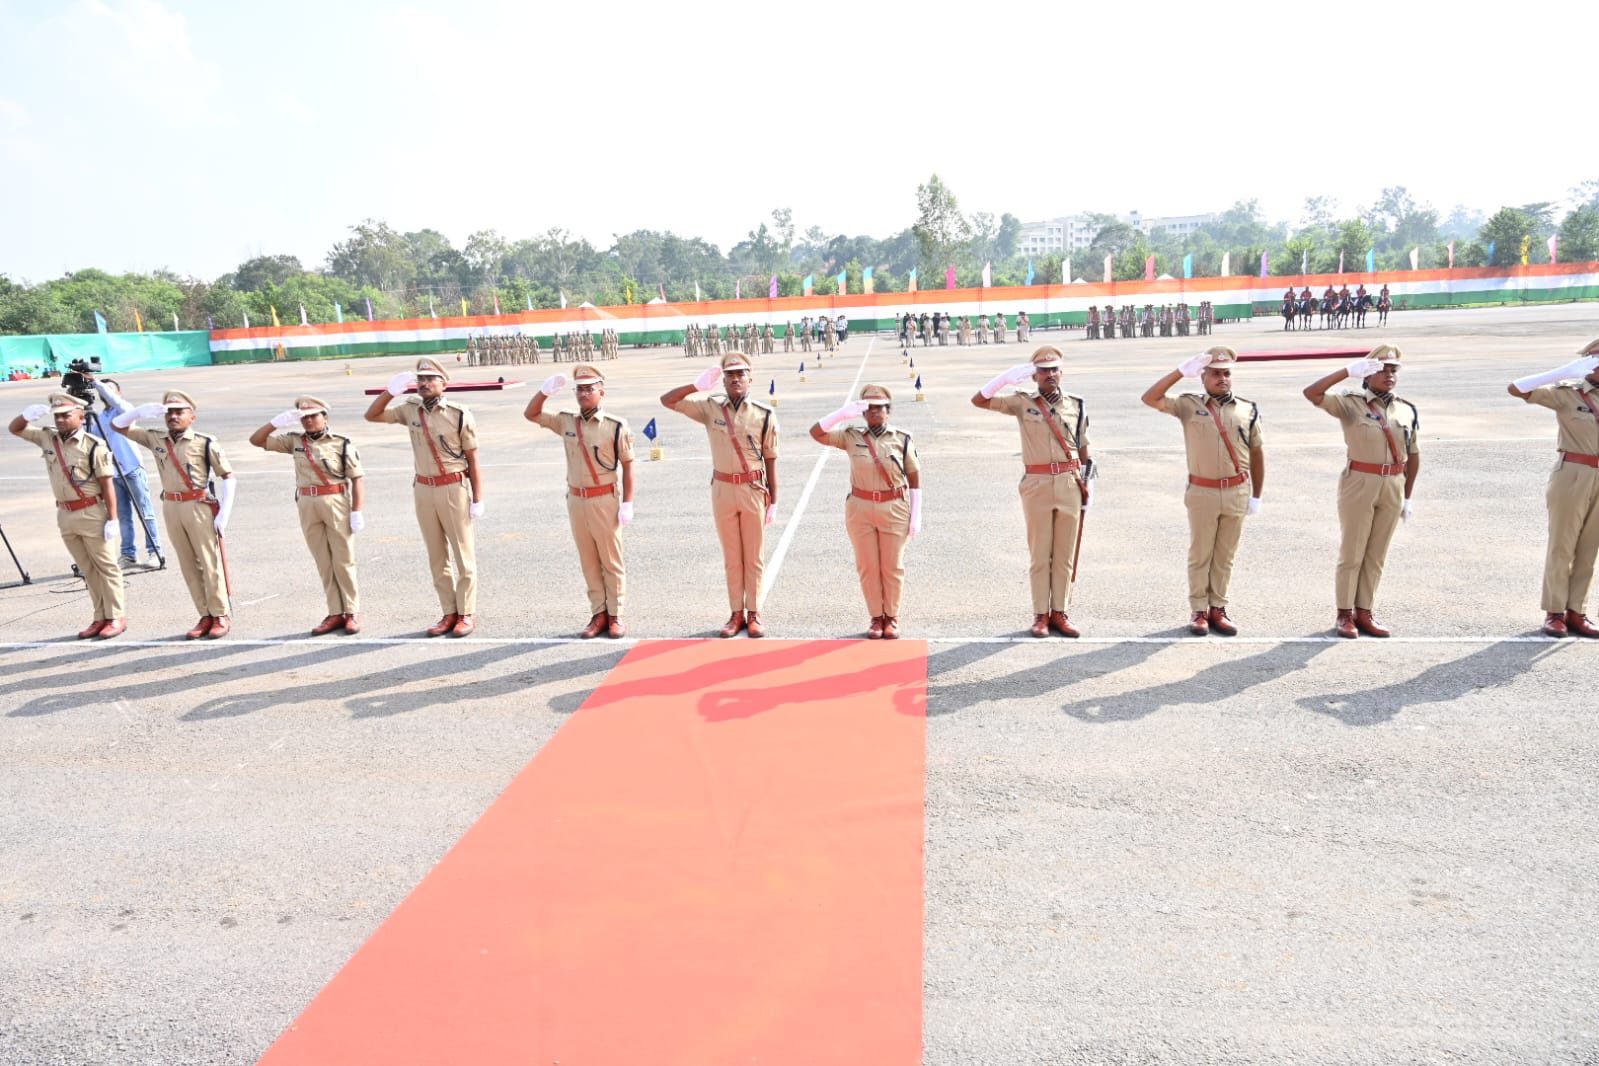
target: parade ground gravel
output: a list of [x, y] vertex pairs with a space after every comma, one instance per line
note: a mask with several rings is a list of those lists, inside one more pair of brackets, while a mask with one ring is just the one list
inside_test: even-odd
[[[1081, 333], [1034, 332], [1033, 344], [902, 350], [891, 336], [854, 333], [838, 356], [760, 356], [757, 395], [774, 383], [781, 429], [779, 517], [769, 542], [768, 626], [776, 638], [857, 637], [867, 623], [841, 518], [847, 464], [808, 439], [806, 428], [870, 380], [888, 385], [921, 453], [927, 516], [908, 557], [904, 636], [929, 640], [924, 1061], [932, 1066], [1080, 1063], [1599, 1064], [1599, 764], [1594, 725], [1599, 644], [1539, 637], [1545, 478], [1554, 461], [1555, 418], [1505, 394], [1510, 379], [1564, 363], [1599, 332], [1599, 304], [1395, 313], [1385, 328], [1284, 334], [1275, 318], [1219, 325], [1215, 336], [1086, 342]], [[195, 615], [176, 565], [129, 575], [129, 633], [104, 645], [71, 639], [89, 620], [87, 593], [69, 571], [36, 450], [9, 436], [0, 445], [0, 522], [32, 583], [0, 558], [0, 1064], [252, 1063], [622, 658], [632, 641], [569, 642], [589, 616], [565, 514], [559, 441], [520, 416], [550, 365], [452, 369], [458, 380], [511, 379], [525, 386], [462, 396], [478, 417], [488, 509], [478, 529], [479, 630], [468, 640], [421, 640], [439, 614], [410, 505], [410, 447], [401, 429], [362, 423], [365, 394], [413, 360], [389, 358], [117, 374], [134, 403], [182, 387], [235, 463], [240, 487], [228, 539], [236, 601], [234, 634], [218, 642], [183, 642]], [[1339, 642], [1331, 635], [1341, 433], [1299, 390], [1347, 360], [1242, 363], [1234, 387], [1263, 408], [1268, 475], [1262, 514], [1247, 521], [1231, 598], [1241, 637], [1187, 638], [1181, 430], [1138, 402], [1148, 384], [1212, 341], [1249, 350], [1401, 345], [1400, 393], [1420, 408], [1423, 458], [1414, 516], [1395, 536], [1377, 610], [1396, 637]], [[719, 548], [709, 518], [705, 432], [656, 400], [708, 364], [667, 348], [627, 349], [606, 370], [609, 408], [640, 430], [655, 417], [666, 458], [640, 462], [636, 521], [627, 534], [631, 638], [708, 637], [727, 617]], [[972, 392], [1045, 341], [1066, 349], [1065, 388], [1087, 398], [1101, 471], [1071, 614], [1083, 640], [1031, 640], [1015, 422], [971, 407]], [[308, 639], [326, 607], [294, 514], [289, 459], [250, 448], [248, 434], [304, 392], [331, 403], [334, 427], [358, 441], [367, 469], [367, 530], [358, 538], [364, 633]], [[49, 383], [0, 385], [0, 418], [44, 399]]]

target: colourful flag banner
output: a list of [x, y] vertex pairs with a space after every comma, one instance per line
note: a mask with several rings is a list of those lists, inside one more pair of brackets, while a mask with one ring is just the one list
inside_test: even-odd
[[173, 331], [176, 332], [180, 330], [178, 315], [175, 310], [173, 313]]
[[657, 423], [655, 418], [651, 418], [642, 431], [644, 436], [652, 442], [656, 439], [658, 431], [657, 428]]
[[564, 290], [559, 290], [560, 304], [561, 309], [565, 310], [568, 306], [568, 300]]
[[774, 274], [770, 276], [769, 285], [769, 298], [777, 298], [779, 290], [778, 279], [778, 275]]
[[863, 291], [868, 294], [874, 293], [874, 280], [872, 267], [865, 267], [862, 276]]
[[951, 265], [946, 269], [946, 290], [953, 290], [956, 286], [956, 271], [955, 267]]
[[1183, 262], [1183, 275], [1185, 279], [1191, 279], [1193, 275], [1192, 273], [1193, 265], [1193, 257], [1191, 253], [1185, 254]]
[[[918, 291], [918, 275], [917, 268], [912, 268], [908, 277], [908, 286], [907, 291], [913, 293]], [[807, 289], [807, 295], [809, 290]]]
[[370, 297], [366, 297], [365, 300], [366, 308], [369, 322], [375, 320], [375, 315]]
[[808, 296], [812, 295], [814, 286], [814, 274], [807, 274], [802, 281], [802, 285], [803, 295]]
[[94, 310], [93, 314], [96, 325], [97, 332], [103, 334], [108, 333], [108, 328], [106, 320], [100, 312]]
[[1558, 235], [1551, 235], [1547, 241], [1550, 262], [1553, 263], [1557, 262], [1557, 247]]
[[1496, 242], [1491, 240], [1487, 247], [1487, 256], [1488, 264], [1492, 265], [1495, 252]]
[[1146, 258], [1144, 266], [1144, 278], [1147, 282], [1155, 280], [1156, 260], [1156, 256], [1151, 255]]
[[[343, 323], [342, 308], [341, 304], [337, 300], [334, 304], [335, 315], [337, 323]], [[430, 314], [431, 312], [431, 295], [430, 297]]]
[[991, 287], [992, 281], [991, 262], [985, 262], [982, 272], [981, 279], [981, 284], [983, 288]]
[[1372, 273], [1375, 271], [1375, 250], [1372, 248], [1366, 252], [1366, 273]]
[[1230, 276], [1230, 252], [1226, 252], [1223, 256], [1220, 272], [1221, 276]]
[[1106, 255], [1103, 264], [1103, 281], [1107, 284], [1111, 283], [1112, 279], [1113, 255]]
[[1522, 239], [1520, 253], [1520, 261], [1522, 265], [1528, 265], [1530, 257], [1530, 235], [1525, 235]]
[[1269, 251], [1263, 251], [1261, 255], [1260, 270], [1259, 276], [1263, 278], [1269, 276]]
[[274, 305], [268, 305], [271, 313], [272, 325], [275, 327], [280, 327], [280, 322], [278, 314]]
[[1029, 257], [1028, 261], [1026, 278], [1024, 284], [1029, 286], [1033, 284], [1035, 276], [1035, 272], [1032, 260]]
[[247, 311], [242, 312], [244, 326], [245, 330], [250, 328], [250, 324]]
[[1447, 246], [1448, 254], [1448, 267], [1453, 270], [1455, 259], [1455, 241], [1450, 241]]
[[464, 296], [460, 298], [461, 310], [462, 316], [465, 317], [469, 315], [468, 302]]
[[840, 296], [847, 292], [847, 270], [842, 272], [836, 277], [837, 288], [837, 292]]
[[1419, 268], [1419, 246], [1411, 250], [1409, 254], [1409, 260], [1411, 265], [1411, 269], [1415, 270]]
[[[624, 295], [626, 304], [630, 306], [633, 302], [634, 298], [634, 289], [630, 281], [625, 284]], [[736, 291], [737, 294], [737, 286]]]
[[308, 318], [305, 306], [301, 303], [299, 307], [301, 323], [302, 326], [309, 326]]
[[531, 299], [531, 293], [525, 293], [526, 310], [531, 312], [534, 308]]

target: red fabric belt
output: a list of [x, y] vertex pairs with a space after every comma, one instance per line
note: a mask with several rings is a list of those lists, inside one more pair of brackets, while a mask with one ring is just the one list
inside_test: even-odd
[[1046, 464], [1028, 465], [1024, 466], [1024, 473], [1029, 474], [1043, 474], [1056, 475], [1077, 472], [1080, 468], [1080, 463], [1076, 460]]
[[297, 497], [312, 496], [323, 496], [343, 493], [345, 489], [344, 483], [334, 483], [336, 484], [305, 486], [297, 489]]
[[763, 476], [763, 471], [751, 471], [746, 473], [736, 474], [727, 474], [714, 470], [713, 475], [715, 480], [735, 484], [746, 484], [756, 482]]
[[1349, 462], [1349, 469], [1358, 472], [1383, 476], [1395, 476], [1403, 474], [1405, 470], [1405, 464], [1379, 464], [1354, 461]]
[[577, 487], [569, 487], [569, 492], [571, 496], [583, 498], [591, 498], [599, 496], [614, 494], [616, 489], [614, 484], [583, 488]]
[[96, 496], [89, 496], [81, 499], [66, 501], [57, 501], [57, 507], [63, 510], [75, 512], [89, 507], [101, 502], [100, 497]]
[[1562, 455], [1562, 461], [1599, 468], [1599, 456], [1572, 452], [1564, 452]]
[[418, 475], [415, 480], [417, 484], [432, 487], [436, 487], [459, 483], [464, 479], [465, 475], [459, 472], [440, 476], [426, 476]]
[[1231, 488], [1243, 484], [1250, 479], [1247, 474], [1239, 474], [1234, 476], [1221, 479], [1210, 479], [1189, 475], [1188, 480], [1189, 484], [1200, 487], [1215, 489]]
[[903, 487], [890, 490], [867, 490], [851, 487], [852, 496], [876, 502], [881, 502], [903, 498], [907, 492]]
[[174, 492], [161, 492], [161, 498], [166, 501], [173, 502], [192, 502], [205, 499], [206, 495], [205, 491], [197, 489], [188, 491]]

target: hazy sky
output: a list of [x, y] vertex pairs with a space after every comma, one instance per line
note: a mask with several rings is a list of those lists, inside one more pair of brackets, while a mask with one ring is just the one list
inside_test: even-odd
[[[1535, 0], [1475, 18], [1470, 7], [1399, 3], [1377, 5], [988, 3], [965, 5], [610, 2], [560, 5], [469, 0], [294, 0], [246, 5], [217, 0], [0, 0], [0, 273], [35, 282], [89, 265], [115, 271], [163, 268], [210, 279], [256, 254], [292, 254], [316, 268], [350, 225], [371, 216], [402, 230], [438, 228], [459, 247], [473, 230], [493, 228], [512, 240], [561, 226], [605, 248], [615, 234], [646, 227], [705, 237], [725, 250], [781, 206], [792, 207], [797, 227], [886, 237], [914, 221], [916, 185], [937, 171], [968, 211], [1012, 212], [1026, 221], [1087, 210], [1165, 215], [1222, 210], [1239, 198], [1259, 198], [1270, 218], [1297, 221], [1306, 195], [1331, 195], [1345, 211], [1370, 203], [1384, 185], [1401, 185], [1441, 210], [1565, 199], [1571, 186], [1599, 175], [1599, 157], [1575, 102], [1593, 99], [1588, 57], [1532, 56], [1514, 77], [1501, 38], [1535, 41], [1531, 27], [1569, 26], [1578, 8]], [[1341, 32], [1320, 45], [1303, 33], [1284, 43], [1272, 26], [1330, 13]], [[1283, 114], [1337, 115], [1336, 131], [1281, 132]]]

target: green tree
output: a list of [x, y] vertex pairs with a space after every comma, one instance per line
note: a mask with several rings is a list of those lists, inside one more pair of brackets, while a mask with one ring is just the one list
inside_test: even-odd
[[1565, 261], [1590, 261], [1599, 260], [1599, 206], [1587, 204], [1569, 213], [1562, 222], [1559, 231], [1558, 255]]
[[918, 218], [913, 228], [919, 247], [919, 260], [923, 272], [941, 271], [955, 263], [959, 250], [971, 237], [971, 227], [960, 211], [956, 196], [935, 173], [917, 189]]
[[236, 291], [245, 292], [258, 290], [268, 283], [282, 284], [288, 279], [304, 272], [304, 268], [297, 256], [287, 255], [254, 257], [240, 264], [231, 276], [231, 285]]
[[416, 277], [416, 268], [411, 258], [408, 241], [385, 222], [368, 219], [350, 228], [351, 238], [334, 244], [328, 258], [327, 267], [329, 273], [357, 285], [373, 287], [384, 290], [401, 290], [413, 283]]
[[1536, 223], [1522, 208], [1502, 207], [1479, 229], [1478, 238], [1484, 245], [1493, 245], [1493, 253], [1489, 265], [1496, 266], [1519, 264], [1523, 239], [1532, 236]]

